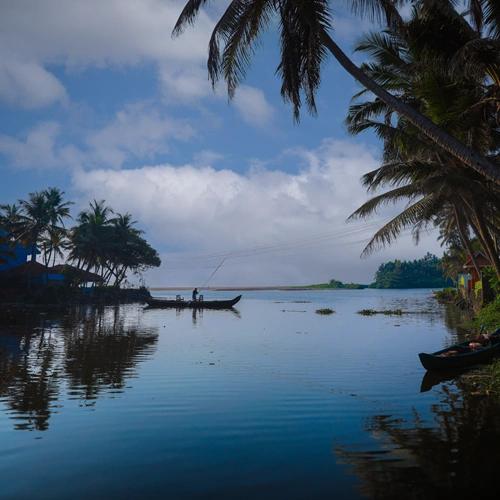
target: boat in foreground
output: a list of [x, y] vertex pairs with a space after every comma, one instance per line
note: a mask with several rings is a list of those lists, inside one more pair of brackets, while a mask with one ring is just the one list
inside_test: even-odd
[[428, 370], [439, 371], [445, 371], [454, 370], [467, 367], [486, 362], [500, 353], [500, 328], [489, 336], [489, 342], [481, 346], [476, 345], [471, 347], [474, 342], [468, 341], [454, 345], [431, 354], [425, 353], [420, 353], [419, 358], [424, 368]]
[[148, 305], [148, 308], [173, 308], [180, 309], [184, 308], [201, 309], [229, 309], [239, 302], [242, 296], [240, 295], [230, 300], [197, 300], [193, 301], [158, 299], [151, 299], [147, 301]]

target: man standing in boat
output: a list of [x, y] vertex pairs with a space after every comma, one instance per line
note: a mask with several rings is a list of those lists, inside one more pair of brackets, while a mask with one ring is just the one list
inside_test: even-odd
[[192, 299], [195, 303], [197, 301], [197, 297], [198, 293], [199, 293], [197, 288], [195, 288], [192, 293]]

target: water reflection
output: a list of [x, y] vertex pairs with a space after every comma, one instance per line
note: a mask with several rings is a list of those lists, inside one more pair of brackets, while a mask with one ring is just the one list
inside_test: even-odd
[[[241, 320], [241, 314], [239, 310], [235, 308], [215, 310], [208, 310], [201, 308], [175, 308], [175, 313], [176, 319], [180, 319], [183, 314], [189, 314], [190, 311], [191, 313], [192, 326], [197, 326], [198, 324], [202, 324], [203, 318], [205, 312], [220, 315], [224, 313], [229, 313]], [[156, 309], [144, 309], [147, 310], [158, 310]]]
[[417, 499], [466, 498], [498, 498], [497, 493], [493, 494], [497, 483], [497, 471], [500, 458], [500, 425], [499, 402], [491, 398], [474, 396], [458, 382], [452, 385], [444, 385], [439, 392], [439, 403], [431, 406], [431, 419], [424, 419], [416, 410], [412, 419], [399, 419], [381, 414], [370, 419], [367, 430], [378, 444], [376, 451], [360, 452], [338, 448], [335, 453], [345, 462], [352, 465], [361, 482], [362, 493], [372, 498], [413, 498]]
[[57, 320], [43, 316], [38, 318], [38, 326], [25, 323], [23, 333], [17, 327], [3, 328], [0, 332], [0, 400], [8, 409], [7, 413], [15, 421], [14, 428], [22, 430], [44, 430], [48, 428], [51, 413], [57, 411], [65, 398], [87, 401], [96, 399], [101, 392], [115, 393], [123, 391], [127, 381], [136, 375], [136, 365], [154, 352], [158, 336], [157, 329], [140, 327], [139, 319], [128, 316], [118, 308], [94, 308], [88, 307], [74, 310]]

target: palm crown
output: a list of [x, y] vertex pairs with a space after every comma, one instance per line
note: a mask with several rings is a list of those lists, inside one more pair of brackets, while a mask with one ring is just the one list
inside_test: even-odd
[[[232, 0], [216, 24], [209, 43], [208, 72], [214, 85], [222, 76], [227, 84], [229, 96], [233, 96], [236, 88], [244, 76], [251, 59], [256, 41], [264, 30], [276, 19], [280, 36], [281, 56], [277, 71], [281, 78], [281, 95], [293, 105], [294, 118], [298, 120], [303, 98], [311, 112], [316, 112], [315, 96], [321, 80], [321, 68], [329, 51], [348, 72], [395, 111], [406, 119], [430, 140], [462, 162], [500, 185], [500, 169], [496, 161], [486, 158], [460, 141], [450, 133], [444, 130], [412, 105], [399, 99], [354, 64], [328, 34], [334, 25], [330, 5], [332, 0]], [[349, 3], [355, 11], [384, 17], [389, 26], [401, 25], [403, 21], [398, 11], [398, 7], [411, 1], [399, 0], [353, 0]], [[471, 6], [477, 10], [477, 22], [482, 28], [486, 23], [490, 33], [498, 32], [496, 0], [470, 0]], [[185, 26], [194, 22], [201, 7], [206, 4], [208, 0], [188, 0], [174, 28], [174, 35], [181, 33]], [[431, 6], [439, 2], [453, 8], [453, 0], [414, 0], [415, 5]]]

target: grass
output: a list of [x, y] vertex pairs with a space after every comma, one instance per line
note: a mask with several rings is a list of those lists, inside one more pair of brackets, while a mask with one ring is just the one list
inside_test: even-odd
[[444, 288], [446, 289], [435, 291], [433, 292], [434, 296], [439, 302], [444, 303], [455, 303], [458, 298], [458, 294], [456, 289], [454, 288]]
[[493, 331], [500, 327], [500, 295], [498, 295], [493, 302], [483, 307], [474, 320], [474, 326], [479, 327], [484, 326], [487, 331]]
[[335, 311], [329, 308], [324, 308], [320, 309], [317, 309], [315, 312], [320, 315], [330, 315], [335, 313]]
[[401, 309], [389, 310], [381, 310], [367, 309], [363, 309], [359, 311], [358, 310], [358, 314], [366, 316], [371, 316], [379, 314], [386, 315], [396, 315], [400, 316], [404, 314], [405, 314]]

